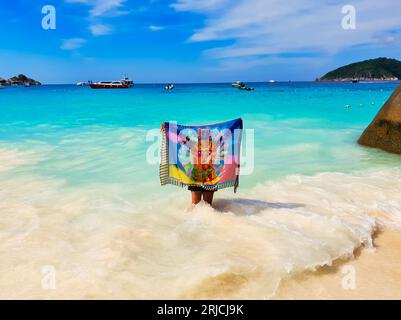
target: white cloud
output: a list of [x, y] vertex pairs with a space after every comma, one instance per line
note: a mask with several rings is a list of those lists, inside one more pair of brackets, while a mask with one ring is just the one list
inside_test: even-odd
[[107, 35], [111, 34], [113, 30], [112, 26], [105, 24], [101, 22], [101, 17], [113, 17], [122, 15], [130, 13], [128, 12], [130, 11], [124, 10], [124, 5], [127, 0], [64, 0], [68, 3], [83, 4], [89, 7], [90, 22], [89, 29], [93, 36], [100, 36]]
[[68, 3], [78, 3], [85, 4], [91, 7], [90, 12], [91, 17], [98, 17], [106, 15], [113, 16], [127, 14], [129, 11], [123, 10], [124, 4], [127, 0], [64, 0]]
[[86, 42], [86, 40], [82, 38], [72, 38], [68, 39], [65, 39], [63, 40], [61, 45], [61, 49], [66, 50], [74, 50], [79, 48], [83, 46]]
[[284, 3], [280, 0], [241, 0], [227, 2], [223, 0], [176, 0], [172, 7], [179, 11], [202, 12], [205, 16], [205, 26], [199, 30], [195, 30], [189, 41], [195, 42], [231, 40], [232, 44], [228, 46], [218, 46], [206, 52], [209, 56], [217, 58], [229, 58], [266, 55], [277, 55], [287, 53], [321, 53], [330, 55], [353, 46], [377, 46], [380, 39], [385, 39], [387, 34], [387, 43], [393, 43], [392, 39], [388, 35], [389, 30], [401, 30], [401, 20], [398, 15], [401, 10], [401, 0], [354, 0], [350, 3], [356, 7], [357, 22], [355, 30], [344, 30], [340, 27], [343, 16], [341, 9], [345, 2], [333, 0], [288, 0]]
[[165, 29], [166, 28], [162, 26], [151, 25], [147, 27], [149, 28], [148, 29], [151, 31], [160, 31]]
[[228, 0], [178, 0], [174, 3], [170, 5], [177, 11], [192, 11], [205, 12], [213, 10], [215, 10], [223, 5], [223, 4], [228, 2]]
[[97, 0], [96, 3], [91, 11], [90, 11], [92, 16], [101, 16], [106, 14], [115, 15], [120, 15], [128, 13], [127, 11], [120, 9], [124, 6], [123, 5], [126, 0]]
[[89, 28], [93, 36], [99, 36], [108, 35], [112, 33], [112, 28], [111, 26], [99, 23], [95, 24], [91, 24]]

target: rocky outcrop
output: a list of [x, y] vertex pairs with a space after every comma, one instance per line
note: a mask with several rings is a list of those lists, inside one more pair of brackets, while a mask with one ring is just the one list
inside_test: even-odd
[[399, 85], [395, 91], [379, 112], [371, 123], [362, 134], [358, 141], [359, 144], [371, 147], [379, 148], [386, 151], [393, 153], [401, 154], [401, 85]]
[[41, 85], [41, 83], [22, 74], [15, 76], [7, 80], [1, 77], [0, 78], [0, 84], [3, 85], [15, 85], [28, 86], [26, 85], [32, 86]]
[[41, 85], [41, 83], [22, 74], [17, 75], [19, 76], [15, 76], [9, 79], [8, 82], [9, 84], [20, 85]]

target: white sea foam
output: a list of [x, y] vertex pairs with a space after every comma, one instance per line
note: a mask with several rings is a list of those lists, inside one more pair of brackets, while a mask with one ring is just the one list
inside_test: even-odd
[[[172, 193], [154, 201], [145, 200], [121, 185], [101, 182], [72, 186], [62, 179], [36, 174], [21, 174], [13, 176], [12, 171], [28, 163], [17, 159], [37, 159], [22, 153], [3, 150], [0, 154], [3, 172], [0, 178], [0, 298], [271, 298], [282, 279], [293, 274], [331, 264], [335, 259], [352, 257], [354, 250], [362, 245], [371, 246], [373, 233], [378, 228], [401, 228], [401, 171], [397, 169], [383, 169], [349, 174], [341, 173], [323, 173], [312, 176], [290, 176], [283, 180], [259, 185], [251, 189], [243, 190], [236, 196], [222, 190], [216, 194], [215, 209], [203, 204], [193, 208], [189, 205], [187, 192], [171, 188]], [[41, 268], [46, 265], [54, 266], [56, 273], [56, 290], [44, 290], [41, 285]]]
[[24, 152], [20, 151], [16, 149], [3, 148], [2, 149], [0, 145], [0, 173], [13, 169], [19, 166], [25, 165], [31, 163], [36, 163], [41, 159], [36, 153], [28, 151]]

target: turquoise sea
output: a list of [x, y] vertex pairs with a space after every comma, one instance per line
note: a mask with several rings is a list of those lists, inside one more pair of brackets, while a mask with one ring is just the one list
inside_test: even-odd
[[[231, 88], [230, 84], [178, 84], [173, 91], [166, 92], [163, 85], [139, 84], [128, 90], [98, 90], [70, 85], [51, 85], [27, 88], [9, 87], [0, 91], [0, 241], [0, 297], [69, 298], [272, 298], [282, 278], [330, 263], [337, 258], [351, 255], [354, 249], [362, 245], [369, 246], [374, 230], [381, 227], [399, 228], [401, 224], [401, 160], [398, 156], [357, 145], [357, 139], [396, 87], [398, 83], [325, 83], [294, 82], [290, 83], [254, 83], [255, 91], [249, 92]], [[244, 160], [250, 171], [241, 177], [239, 191], [221, 190], [216, 195], [215, 209], [202, 204], [192, 209], [189, 192], [173, 186], [159, 187], [158, 164], [148, 158], [157, 159], [157, 136], [162, 121], [176, 121], [182, 124], [205, 124], [238, 118], [242, 118], [250, 138], [243, 147], [244, 156], [254, 149], [254, 156]], [[41, 279], [48, 266], [56, 273], [57, 289], [45, 290]]]

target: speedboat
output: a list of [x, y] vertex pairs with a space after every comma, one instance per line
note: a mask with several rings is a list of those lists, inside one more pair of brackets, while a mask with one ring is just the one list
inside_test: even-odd
[[166, 83], [165, 89], [168, 90], [173, 90], [174, 88], [174, 84], [172, 83], [168, 83], [167, 85]]
[[247, 87], [241, 87], [238, 89], [248, 91], [253, 91], [254, 89], [255, 88]]
[[233, 86], [231, 87], [241, 88], [245, 87], [245, 84], [242, 82], [238, 81], [236, 82], [235, 82], [231, 84]]
[[255, 89], [253, 88], [248, 87], [242, 82], [238, 81], [234, 83], [232, 83], [232, 87], [235, 87], [241, 90], [249, 91], [253, 91]]

